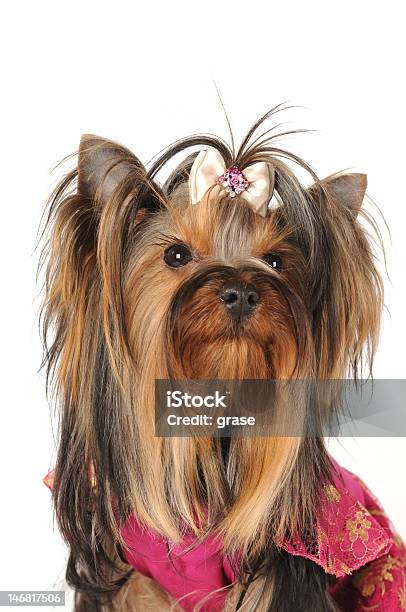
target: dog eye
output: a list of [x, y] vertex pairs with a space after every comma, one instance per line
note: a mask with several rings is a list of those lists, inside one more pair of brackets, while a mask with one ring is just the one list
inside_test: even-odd
[[164, 260], [167, 265], [173, 268], [177, 268], [185, 265], [192, 260], [192, 255], [190, 249], [184, 244], [179, 243], [169, 246], [165, 251], [164, 256]]
[[282, 266], [282, 258], [277, 254], [273, 252], [269, 252], [264, 255], [263, 258], [264, 261], [275, 270], [281, 270]]

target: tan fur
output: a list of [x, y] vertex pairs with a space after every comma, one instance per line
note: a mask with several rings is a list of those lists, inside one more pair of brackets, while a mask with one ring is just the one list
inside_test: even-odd
[[108, 610], [115, 610], [121, 612], [135, 612], [139, 610], [143, 612], [181, 612], [182, 608], [153, 580], [140, 574], [135, 572], [116, 597], [112, 605], [108, 607]]

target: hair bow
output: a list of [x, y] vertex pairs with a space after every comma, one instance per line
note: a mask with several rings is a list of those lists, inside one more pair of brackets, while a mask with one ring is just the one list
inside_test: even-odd
[[258, 162], [244, 168], [244, 172], [236, 165], [227, 169], [221, 154], [215, 148], [209, 148], [198, 153], [191, 169], [189, 179], [189, 191], [192, 204], [198, 204], [208, 189], [215, 185], [225, 189], [231, 198], [239, 195], [247, 201], [255, 212], [266, 217], [269, 203], [272, 197], [274, 185], [274, 171], [271, 165], [264, 162]]

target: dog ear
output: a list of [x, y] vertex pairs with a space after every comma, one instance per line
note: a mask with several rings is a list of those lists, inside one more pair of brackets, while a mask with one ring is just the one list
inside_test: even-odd
[[312, 186], [309, 191], [311, 195], [316, 196], [319, 192], [321, 187], [329, 193], [333, 200], [345, 206], [351, 210], [356, 218], [360, 210], [367, 187], [367, 175], [359, 173], [350, 173], [346, 174], [338, 174], [332, 175], [324, 179], [318, 184]]
[[308, 191], [314, 204], [315, 222], [319, 228], [315, 237], [317, 253], [314, 266], [313, 314], [319, 378], [345, 378], [348, 373], [346, 369], [348, 364], [354, 377], [362, 376], [366, 365], [371, 365], [379, 334], [379, 327], [383, 301], [383, 287], [365, 224], [369, 222], [375, 230], [374, 222], [366, 216], [365, 223], [354, 222], [361, 209], [367, 185], [367, 178], [365, 174], [349, 173], [330, 176], [314, 184]]
[[91, 360], [91, 353], [87, 354], [84, 338], [98, 338], [99, 329], [91, 329], [97, 320], [95, 310], [102, 309], [99, 320], [103, 321], [104, 336], [113, 367], [118, 372], [119, 367], [116, 362], [123, 363], [123, 355], [128, 355], [124, 312], [123, 273], [129, 251], [126, 246], [133, 241], [146, 216], [162, 206], [163, 198], [160, 189], [148, 176], [146, 169], [134, 155], [121, 145], [95, 136], [85, 135], [80, 142], [77, 167], [62, 178], [51, 197], [44, 231], [48, 239], [44, 246], [44, 257], [47, 261], [47, 292], [44, 308], [44, 334], [56, 327], [56, 340], [49, 352], [49, 369], [56, 367], [57, 360], [61, 364], [58, 375], [61, 386], [71, 389], [72, 397], [80, 391], [85, 364]]
[[78, 155], [78, 194], [104, 205], [112, 196], [120, 185], [124, 192], [137, 192], [137, 208], [143, 208], [156, 209], [160, 205], [158, 191], [148, 178], [146, 169], [137, 157], [125, 147], [117, 143], [94, 135], [84, 134], [81, 138]]
[[118, 362], [124, 362], [129, 353], [125, 320], [123, 314], [125, 310], [122, 278], [127, 254], [127, 242], [133, 240], [136, 232], [148, 212], [153, 213], [162, 207], [164, 199], [161, 189], [148, 175], [147, 170], [136, 156], [122, 145], [93, 135], [84, 135], [81, 139], [78, 156], [77, 179], [78, 196], [87, 202], [97, 220], [97, 230], [95, 234], [95, 247], [97, 271], [100, 276], [101, 302], [103, 306], [103, 317], [106, 342], [113, 369], [118, 375], [119, 367]]

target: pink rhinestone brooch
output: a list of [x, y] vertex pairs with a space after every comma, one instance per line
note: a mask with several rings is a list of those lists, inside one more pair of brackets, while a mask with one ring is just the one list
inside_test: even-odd
[[230, 195], [230, 197], [234, 197], [242, 192], [246, 190], [249, 185], [248, 181], [241, 170], [236, 166], [231, 166], [224, 174], [219, 177], [219, 181]]

